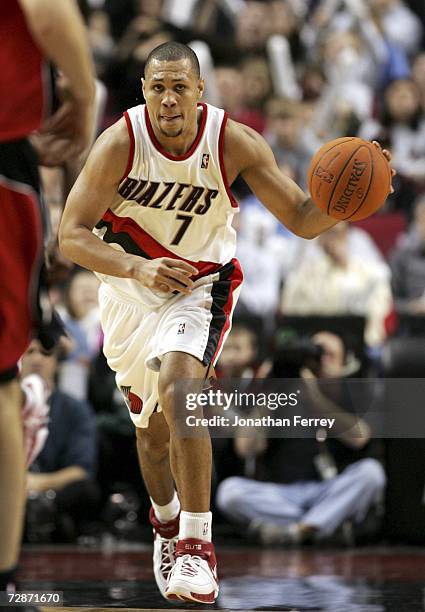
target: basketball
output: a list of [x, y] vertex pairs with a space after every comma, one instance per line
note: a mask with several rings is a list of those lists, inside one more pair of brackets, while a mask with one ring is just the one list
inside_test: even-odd
[[307, 176], [309, 189], [312, 199], [319, 208], [328, 215], [336, 219], [353, 221], [363, 219], [371, 215], [382, 206], [391, 190], [391, 167], [382, 152], [372, 143], [356, 137], [345, 137], [336, 139], [325, 144], [316, 153], [310, 163]]

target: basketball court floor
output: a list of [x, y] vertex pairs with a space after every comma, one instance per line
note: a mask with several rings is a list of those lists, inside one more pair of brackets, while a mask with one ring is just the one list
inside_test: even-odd
[[111, 609], [134, 611], [226, 609], [230, 610], [344, 612], [425, 612], [425, 550], [421, 548], [388, 548], [382, 547], [347, 549], [307, 549], [297, 550], [267, 549], [221, 544], [217, 546], [220, 580], [220, 596], [214, 607], [200, 604], [174, 605], [165, 601], [159, 594], [153, 578], [150, 546], [146, 544], [122, 545], [115, 543], [104, 544], [95, 548], [84, 548], [75, 546], [25, 547], [22, 557], [20, 590], [63, 591], [63, 607], [40, 608], [45, 612], [81, 610], [83, 608], [98, 612]]

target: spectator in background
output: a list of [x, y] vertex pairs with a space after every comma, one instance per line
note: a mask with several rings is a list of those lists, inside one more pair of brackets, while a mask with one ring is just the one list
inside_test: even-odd
[[255, 374], [256, 361], [258, 356], [258, 338], [256, 333], [249, 327], [245, 324], [236, 321], [221, 353], [217, 368], [219, 377], [236, 378], [252, 379]]
[[317, 100], [310, 126], [311, 132], [310, 138], [311, 154], [322, 142], [346, 135], [356, 135], [361, 123], [371, 116], [373, 105], [373, 90], [372, 86], [375, 79], [368, 53], [362, 40], [358, 35], [351, 32], [330, 32], [322, 42], [322, 55], [323, 69], [326, 79], [326, 83], [322, 89], [320, 98]]
[[[265, 119], [263, 113], [255, 105], [250, 107], [247, 102], [247, 84], [240, 69], [232, 66], [222, 66], [215, 69], [215, 78], [220, 99], [223, 108], [228, 112], [230, 117], [235, 120], [245, 124], [259, 132], [263, 132], [265, 127]], [[264, 64], [259, 60], [261, 66], [256, 84], [256, 91], [252, 97], [248, 96], [253, 103], [259, 95], [261, 99], [269, 87], [268, 78], [264, 73]], [[253, 73], [250, 77], [252, 81], [256, 81], [255, 69], [255, 65], [251, 64], [254, 68]], [[250, 70], [248, 62], [246, 70]]]
[[423, 29], [419, 18], [407, 5], [403, 0], [370, 0], [370, 9], [372, 15], [388, 41], [404, 50], [410, 56], [418, 52], [423, 34]]
[[282, 272], [282, 265], [279, 257], [276, 257], [276, 252], [281, 244], [286, 242], [285, 238], [277, 234], [278, 221], [267, 211], [263, 212], [254, 205], [246, 208], [240, 222], [241, 229], [237, 246], [237, 256], [244, 270], [244, 284], [242, 288], [235, 314], [248, 314], [260, 317], [269, 333], [274, 325], [274, 317], [278, 309]]
[[101, 340], [100, 320], [98, 306], [98, 292], [99, 282], [97, 278], [92, 272], [82, 269], [77, 269], [70, 278], [65, 289], [65, 308], [61, 315], [68, 333], [74, 344], [72, 351], [68, 354], [60, 366], [59, 385], [61, 390], [78, 399], [87, 399], [87, 383], [90, 361], [97, 354]]
[[252, 56], [242, 61], [240, 65], [244, 93], [243, 98], [247, 108], [246, 116], [241, 115], [238, 120], [256, 129], [259, 133], [263, 133], [265, 129], [266, 121], [263, 108], [266, 101], [271, 93], [271, 81], [269, 68], [266, 60], [261, 57]]
[[368, 140], [377, 140], [392, 151], [392, 163], [398, 174], [395, 183], [395, 189], [398, 207], [403, 207], [406, 212], [410, 209], [411, 204], [417, 193], [425, 188], [425, 116], [421, 104], [420, 92], [414, 81], [410, 79], [396, 80], [389, 85], [385, 92], [383, 109], [379, 121], [372, 120], [364, 123], [358, 135]]
[[274, 98], [269, 101], [266, 106], [267, 126], [266, 137], [280, 166], [287, 167], [287, 172], [302, 188], [306, 189], [307, 170], [311, 157], [311, 153], [306, 144], [303, 137], [303, 128], [308, 116], [308, 106], [289, 100]]
[[[49, 400], [50, 408], [50, 418], [48, 426], [48, 436], [44, 447], [27, 476], [27, 491], [29, 499], [28, 517], [36, 515], [39, 519], [43, 520], [36, 511], [36, 505], [44, 507], [46, 500], [52, 500], [48, 505], [54, 516], [51, 537], [58, 539], [72, 539], [81, 532], [85, 523], [96, 518], [96, 511], [99, 498], [98, 489], [94, 479], [96, 459], [96, 434], [94, 416], [90, 407], [87, 403], [75, 399], [56, 389], [55, 379], [58, 361], [58, 348], [48, 353], [37, 340], [33, 340], [22, 359], [22, 375], [37, 374], [43, 378], [51, 393]], [[37, 540], [37, 530], [43, 527], [27, 523], [27, 529]]]
[[380, 347], [386, 338], [385, 319], [392, 311], [392, 300], [390, 282], [381, 265], [359, 259], [349, 253], [348, 245], [349, 223], [341, 222], [319, 237], [318, 241], [321, 251], [315, 258], [310, 259], [289, 273], [281, 297], [281, 313], [289, 315], [318, 315], [357, 314], [366, 316], [365, 342], [371, 347]]
[[[309, 541], [329, 537], [348, 519], [361, 524], [369, 509], [381, 498], [385, 483], [385, 474], [379, 461], [371, 457], [370, 429], [364, 420], [351, 414], [346, 404], [343, 381], [346, 374], [345, 348], [341, 338], [325, 331], [313, 335], [312, 341], [323, 349], [315, 372], [303, 365], [299, 375], [306, 382], [307, 398], [312, 405], [312, 414], [320, 416], [338, 415], [339, 430], [335, 439], [327, 439], [325, 434], [321, 432], [322, 443], [313, 438], [307, 439], [294, 438], [267, 439], [264, 430], [249, 438], [243, 437], [243, 431], [234, 440], [236, 453], [245, 460], [256, 461], [255, 478], [230, 477], [221, 482], [218, 488], [216, 502], [221, 511], [231, 520], [265, 544], [302, 544]], [[332, 379], [332, 393], [329, 386], [320, 385], [327, 379]], [[341, 381], [337, 388], [335, 381]]]
[[235, 37], [236, 44], [240, 52], [245, 55], [249, 52], [251, 53], [264, 51], [266, 45], [267, 39], [270, 35], [272, 30], [272, 15], [266, 3], [250, 0], [249, 2], [245, 2], [242, 9], [236, 16]]
[[392, 287], [396, 309], [399, 313], [406, 314], [425, 315], [425, 198], [423, 194], [417, 202], [414, 209], [414, 220], [410, 230], [401, 243], [393, 252], [390, 259], [390, 263], [392, 274]]
[[414, 58], [412, 66], [412, 77], [420, 93], [421, 104], [422, 112], [425, 113], [425, 52], [420, 53]]
[[87, 22], [89, 41], [92, 49], [96, 72], [96, 74], [100, 79], [104, 75], [109, 63], [113, 59], [115, 51], [115, 42], [111, 33], [111, 26], [108, 14], [103, 10], [96, 10], [88, 15]]

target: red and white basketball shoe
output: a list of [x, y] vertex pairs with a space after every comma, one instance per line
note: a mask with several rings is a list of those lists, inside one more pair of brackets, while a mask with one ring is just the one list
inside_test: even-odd
[[219, 590], [214, 545], [198, 539], [191, 538], [178, 541], [175, 554], [176, 560], [170, 575], [166, 592], [166, 597], [171, 600], [195, 601], [200, 603], [213, 604], [217, 598]]
[[157, 518], [151, 506], [149, 519], [153, 527], [154, 539], [153, 562], [153, 569], [156, 582], [162, 596], [166, 598], [165, 592], [169, 576], [175, 562], [175, 551], [178, 539], [180, 514], [174, 519], [165, 523], [160, 522]]

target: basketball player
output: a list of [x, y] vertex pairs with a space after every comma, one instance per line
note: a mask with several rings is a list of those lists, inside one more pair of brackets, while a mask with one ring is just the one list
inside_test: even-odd
[[[0, 89], [2, 96], [0, 107], [0, 211], [2, 222], [0, 246], [0, 489], [0, 591], [13, 589], [14, 575], [18, 557], [24, 507], [25, 463], [21, 409], [23, 401], [21, 389], [17, 381], [17, 362], [27, 347], [36, 317], [37, 280], [42, 259], [43, 241], [37, 163], [59, 164], [71, 155], [77, 155], [88, 146], [91, 133], [94, 91], [93, 72], [84, 30], [75, 1], [68, 0], [53, 3], [48, 0], [3, 0], [0, 4]], [[67, 99], [53, 116], [42, 125], [43, 116], [47, 108], [47, 98], [43, 92], [46, 73], [43, 56], [53, 62], [62, 72], [67, 84]], [[36, 138], [37, 153], [29, 141], [29, 135], [41, 128]], [[37, 389], [33, 389], [40, 403], [43, 399]]]
[[337, 223], [319, 211], [296, 184], [280, 173], [268, 144], [254, 130], [227, 119], [225, 111], [200, 102], [204, 87], [195, 53], [180, 43], [168, 42], [153, 50], [147, 60], [142, 87], [147, 106], [135, 106], [99, 138], [69, 196], [60, 228], [60, 245], [65, 256], [96, 272], [102, 280], [100, 291], [101, 318], [105, 336], [104, 352], [126, 399], [136, 428], [138, 451], [144, 480], [152, 501], [150, 517], [154, 530], [154, 572], [160, 592], [167, 598], [213, 603], [218, 593], [216, 562], [211, 536], [210, 490], [211, 480], [211, 444], [208, 436], [185, 438], [177, 436], [176, 419], [185, 406], [174, 406], [174, 383], [182, 379], [206, 379], [209, 367], [215, 364], [231, 325], [231, 319], [242, 282], [242, 273], [235, 255], [235, 233], [230, 221], [239, 208], [229, 187], [240, 174], [267, 208], [292, 231], [309, 239]]

